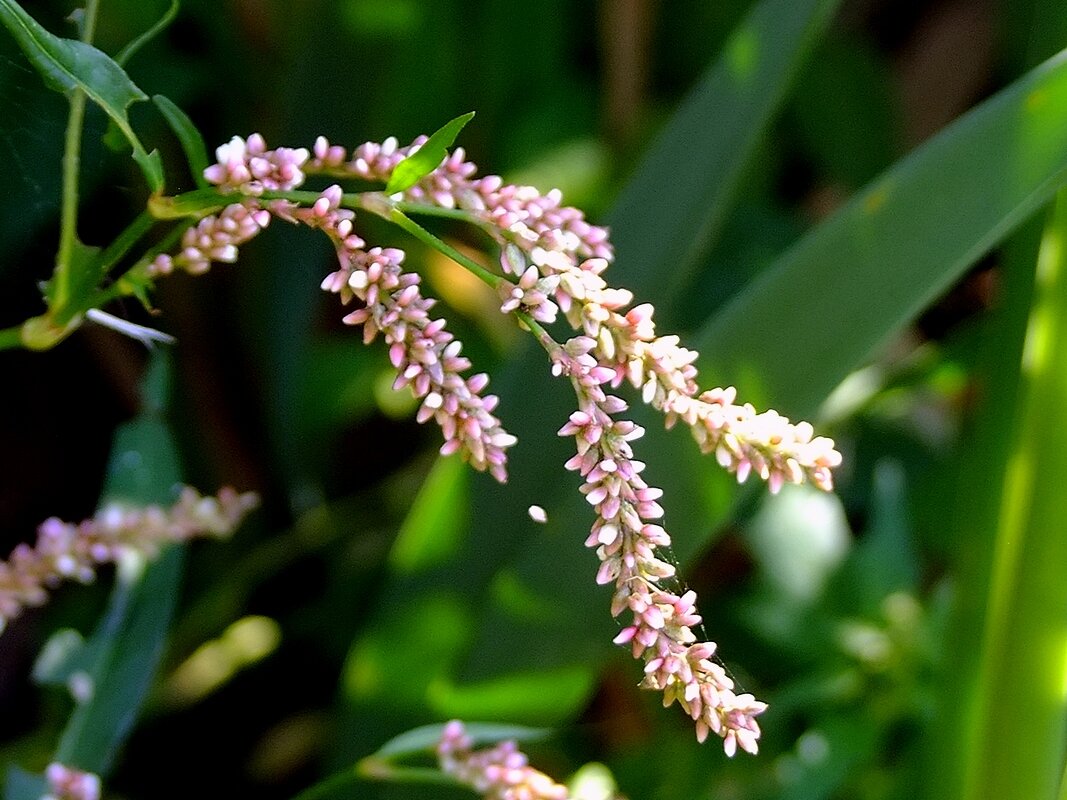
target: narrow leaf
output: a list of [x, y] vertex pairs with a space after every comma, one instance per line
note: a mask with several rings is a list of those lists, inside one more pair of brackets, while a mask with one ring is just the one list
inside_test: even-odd
[[[94, 656], [84, 673], [91, 691], [89, 699], [76, 706], [57, 748], [56, 761], [99, 774], [106, 774], [133, 725], [159, 661], [174, 608], [184, 555], [181, 547], [170, 547], [154, 562], [146, 565], [143, 559], [130, 559], [119, 564], [117, 582], [103, 619], [83, 649]], [[158, 413], [162, 388], [166, 381], [164, 356], [158, 354], [145, 380], [146, 412], [120, 429], [115, 438], [105, 493], [106, 500], [122, 500], [137, 504], [169, 503], [180, 476], [176, 448]]]
[[618, 259], [611, 271], [618, 283], [665, 307], [684, 290], [700, 258], [708, 252], [730, 208], [741, 179], [757, 147], [805, 59], [837, 7], [840, 0], [762, 0], [731, 35], [721, 53], [654, 143], [621, 193], [609, 218]]
[[806, 415], [853, 369], [947, 288], [971, 265], [1056, 192], [1067, 178], [1067, 55], [1064, 51], [968, 113], [881, 176], [831, 218], [817, 227], [777, 260], [706, 325], [695, 343], [704, 355], [700, 365], [715, 382], [742, 384], [748, 397], [794, 414]]
[[185, 155], [190, 171], [197, 187], [201, 189], [208, 188], [211, 184], [203, 177], [209, 163], [206, 145], [201, 134], [187, 114], [167, 97], [161, 94], [156, 94], [151, 98], [177, 137]]
[[[1067, 559], [1067, 527], [1063, 523], [1062, 487], [1067, 478], [1067, 190], [1061, 193], [1043, 238], [1038, 262], [1034, 298], [1021, 365], [1022, 393], [1000, 509], [985, 641], [982, 649], [978, 704], [983, 738], [963, 795], [966, 799], [991, 796], [1052, 797], [1060, 786], [1063, 764], [1063, 745], [1067, 731], [1067, 705], [1062, 688], [1067, 667], [1062, 634], [1067, 622], [1067, 585], [1062, 576]], [[1026, 720], [1028, 735], [1024, 742], [1002, 736], [1004, 689], [1010, 687], [1012, 713]]]
[[118, 64], [100, 50], [84, 42], [55, 36], [42, 27], [13, 0], [0, 0], [0, 20], [12, 34], [32, 65], [39, 71], [48, 86], [69, 96], [79, 89], [103, 109], [125, 136], [132, 148], [134, 157], [153, 192], [162, 188], [163, 180], [161, 159], [157, 151], [147, 152], [130, 126], [127, 110], [132, 103], [148, 99]]
[[474, 116], [476, 112], [469, 112], [451, 120], [434, 133], [418, 150], [397, 164], [386, 187], [386, 194], [393, 194], [408, 189], [439, 166], [448, 154], [447, 149], [451, 147], [459, 133]]
[[[433, 751], [443, 735], [444, 724], [433, 724], [413, 729], [397, 736], [387, 742], [374, 754], [376, 758], [391, 760]], [[551, 729], [491, 723], [465, 723], [463, 727], [475, 746], [498, 743], [507, 740], [512, 740], [525, 742], [543, 740], [552, 734]]]

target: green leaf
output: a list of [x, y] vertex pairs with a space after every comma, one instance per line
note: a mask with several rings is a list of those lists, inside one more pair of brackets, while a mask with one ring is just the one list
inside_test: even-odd
[[416, 573], [446, 561], [455, 554], [466, 531], [465, 514], [469, 492], [469, 467], [458, 458], [439, 458], [414, 499], [389, 555], [389, 562], [392, 569], [403, 575]]
[[204, 176], [204, 170], [210, 165], [206, 145], [201, 134], [187, 114], [168, 98], [161, 94], [156, 94], [151, 98], [179, 140], [197, 188], [204, 189], [211, 186]]
[[[151, 565], [142, 559], [133, 558], [120, 562], [115, 586], [104, 617], [82, 650], [94, 657], [83, 668], [92, 695], [75, 709], [63, 733], [55, 757], [59, 762], [98, 774], [106, 774], [132, 727], [160, 659], [174, 608], [183, 562], [183, 549], [170, 546]], [[124, 501], [135, 504], [170, 503], [180, 475], [176, 447], [158, 413], [160, 396], [166, 383], [168, 368], [163, 355], [156, 355], [145, 381], [147, 409], [141, 416], [120, 428], [115, 438], [105, 492], [105, 501]]]
[[158, 151], [147, 152], [130, 126], [127, 110], [132, 103], [148, 99], [118, 64], [100, 50], [84, 42], [55, 36], [42, 27], [13, 0], [0, 0], [0, 20], [12, 34], [32, 65], [39, 71], [48, 86], [69, 96], [79, 89], [103, 109], [122, 132], [132, 147], [134, 159], [141, 168], [147, 182], [154, 193], [163, 187], [162, 163]]
[[854, 368], [938, 296], [972, 264], [1050, 197], [1067, 179], [1067, 51], [1051, 59], [970, 112], [886, 172], [855, 198], [785, 253], [704, 327], [694, 344], [704, 355], [699, 364], [714, 383], [736, 383], [755, 404], [771, 404], [788, 413], [807, 415]]
[[638, 297], [651, 299], [666, 307], [684, 290], [701, 258], [708, 252], [732, 204], [743, 174], [799, 69], [837, 7], [840, 0], [762, 0], [731, 35], [722, 52], [667, 125], [623, 189], [609, 218], [618, 259], [612, 268], [613, 280], [633, 290]]
[[[72, 243], [68, 268], [70, 284], [67, 288], [69, 297], [80, 298], [87, 297], [97, 285], [100, 278], [100, 261], [101, 251], [98, 247], [86, 245], [75, 239]], [[59, 305], [59, 283], [55, 275], [45, 284], [45, 295], [51, 308]]]
[[[1062, 487], [1067, 479], [1067, 190], [1061, 193], [1043, 237], [1038, 260], [1034, 296], [1022, 358], [1020, 412], [1014, 424], [999, 513], [988, 607], [976, 700], [977, 743], [962, 796], [968, 799], [991, 796], [1052, 797], [1059, 786], [1063, 767], [1063, 742], [1067, 732], [1067, 705], [1063, 693], [1064, 667], [1063, 629], [1067, 623], [1067, 584], [1062, 577], [1067, 558], [1067, 527], [1063, 523]], [[1011, 687], [1011, 713], [1027, 721], [1026, 742], [1003, 737], [1004, 687]]]
[[386, 187], [386, 194], [394, 194], [408, 189], [439, 166], [448, 154], [448, 148], [451, 147], [459, 133], [474, 116], [476, 112], [469, 112], [451, 120], [434, 133], [418, 150], [397, 164]]
[[[408, 731], [393, 738], [380, 747], [374, 755], [378, 758], [391, 760], [433, 751], [443, 735], [444, 723], [424, 726]], [[552, 735], [552, 729], [490, 723], [464, 722], [465, 732], [472, 740], [475, 747], [511, 740], [522, 742], [539, 741]]]

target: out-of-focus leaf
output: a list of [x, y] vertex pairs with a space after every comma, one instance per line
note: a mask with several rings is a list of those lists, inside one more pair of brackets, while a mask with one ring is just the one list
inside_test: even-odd
[[790, 105], [791, 115], [796, 121], [804, 149], [812, 155], [817, 166], [834, 180], [845, 182], [849, 188], [857, 188], [872, 179], [892, 161], [898, 142], [888, 65], [873, 49], [855, 38], [828, 36], [808, 61], [798, 82]]
[[32, 673], [34, 681], [41, 685], [68, 686], [72, 677], [86, 670], [94, 660], [95, 654], [87, 647], [84, 638], [78, 631], [71, 629], [60, 629], [50, 636], [36, 659]]
[[[150, 565], [140, 557], [121, 561], [109, 606], [85, 649], [95, 655], [85, 671], [89, 697], [75, 708], [57, 749], [56, 761], [98, 774], [105, 774], [134, 723], [158, 664], [174, 607], [183, 561], [183, 551], [178, 547], [169, 547]], [[115, 438], [105, 490], [105, 502], [126, 502], [138, 505], [173, 502], [173, 491], [180, 477], [177, 453], [169, 433], [158, 413], [169, 367], [161, 354], [154, 361], [146, 378], [146, 412], [120, 429]]]
[[4, 800], [38, 800], [48, 792], [48, 785], [45, 776], [28, 772], [13, 764], [8, 764], [4, 786]]
[[883, 743], [879, 741], [880, 731], [863, 716], [836, 714], [827, 717], [815, 728], [805, 732], [797, 742], [797, 751], [781, 758], [779, 773], [785, 786], [778, 796], [782, 800], [827, 800], [836, 796], [844, 783], [849, 780], [856, 766], [868, 761]]
[[465, 515], [468, 504], [469, 468], [461, 459], [444, 457], [438, 460], [414, 499], [390, 553], [389, 564], [400, 574], [410, 574], [440, 563], [455, 555], [466, 527]]
[[393, 194], [408, 189], [439, 166], [448, 154], [447, 149], [451, 147], [459, 133], [474, 116], [476, 112], [469, 112], [451, 120], [431, 135], [427, 141], [416, 151], [396, 165], [385, 190], [387, 194]]
[[688, 283], [692, 272], [717, 235], [749, 160], [806, 56], [838, 5], [837, 0], [764, 0], [754, 8], [729, 38], [722, 52], [663, 131], [621, 193], [609, 218], [618, 259], [612, 270], [613, 280], [632, 289], [639, 298], [651, 300], [667, 308]]
[[157, 192], [163, 185], [162, 163], [158, 151], [147, 152], [130, 126], [127, 110], [132, 103], [147, 100], [147, 96], [133, 83], [121, 67], [103, 52], [84, 42], [55, 36], [41, 26], [13, 0], [0, 0], [0, 20], [10, 31], [29, 60], [50, 87], [68, 95], [79, 89], [103, 109], [123, 133], [133, 149], [133, 157], [140, 167], [150, 188]]
[[177, 137], [181, 145], [197, 188], [207, 188], [210, 184], [203, 175], [209, 163], [205, 142], [199, 131], [185, 112], [168, 98], [158, 93], [151, 98]]
[[832, 217], [803, 238], [704, 327], [695, 343], [704, 355], [699, 365], [718, 382], [739, 384], [751, 400], [801, 415], [808, 414], [846, 374], [950, 285], [959, 275], [1051, 196], [1067, 177], [1067, 53], [1060, 53], [961, 118], [888, 171]]
[[877, 465], [874, 475], [872, 519], [866, 531], [836, 575], [826, 596], [832, 599], [835, 605], [853, 615], [874, 614], [886, 596], [893, 592], [914, 588], [918, 578], [917, 555], [911, 541], [903, 470], [896, 462], [884, 461]]
[[[393, 738], [380, 747], [374, 756], [384, 759], [395, 759], [428, 752], [432, 753], [443, 735], [444, 723], [424, 726], [408, 731]], [[511, 740], [526, 742], [543, 740], [552, 734], [551, 729], [491, 723], [464, 722], [465, 731], [475, 747]]]

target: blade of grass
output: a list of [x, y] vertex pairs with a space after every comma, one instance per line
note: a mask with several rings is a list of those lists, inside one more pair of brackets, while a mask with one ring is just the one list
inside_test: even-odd
[[721, 53], [654, 143], [621, 193], [609, 218], [618, 257], [612, 271], [618, 282], [667, 309], [685, 287], [701, 257], [707, 253], [718, 233], [748, 163], [805, 59], [839, 4], [839, 0], [762, 0], [731, 35]]
[[[1067, 527], [1063, 524], [1062, 487], [1067, 480], [1067, 191], [1062, 192], [1043, 236], [1037, 270], [1034, 302], [1029, 320], [1021, 368], [1020, 416], [1014, 430], [996, 538], [989, 609], [981, 655], [977, 702], [978, 743], [966, 768], [963, 798], [995, 796], [1052, 797], [1061, 782], [1067, 727], [1067, 699], [1064, 694], [1067, 654], [1062, 633], [1067, 624], [1067, 582], [1063, 579], [1067, 558]], [[1025, 720], [1026, 736], [1005, 735], [1003, 719], [1007, 707], [1014, 718]]]
[[844, 376], [910, 320], [1019, 223], [1050, 199], [1067, 178], [1067, 51], [1046, 62], [964, 116], [882, 175], [848, 204], [798, 242], [706, 324], [695, 343], [704, 356], [699, 365], [718, 382], [738, 384], [755, 404], [771, 404], [789, 414], [808, 415]]
[[[102, 775], [108, 771], [119, 748], [128, 736], [158, 665], [173, 612], [183, 561], [183, 550], [171, 546], [151, 565], [138, 560], [121, 563], [109, 606], [87, 647], [95, 654], [94, 662], [87, 672], [94, 688], [90, 699], [76, 707], [62, 735], [55, 758], [62, 763]], [[169, 370], [163, 354], [157, 355], [145, 381], [145, 412], [116, 433], [105, 492], [106, 501], [125, 501], [137, 505], [171, 502], [173, 489], [180, 477], [177, 452], [164, 422], [159, 415]]]

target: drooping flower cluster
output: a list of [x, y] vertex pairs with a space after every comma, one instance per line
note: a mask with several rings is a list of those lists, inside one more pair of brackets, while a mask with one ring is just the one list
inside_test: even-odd
[[702, 621], [695, 608], [696, 594], [690, 591], [680, 596], [661, 586], [659, 581], [675, 576], [675, 567], [656, 556], [656, 549], [670, 545], [670, 536], [656, 521], [665, 514], [658, 501], [663, 491], [647, 484], [641, 476], [645, 464], [634, 459], [631, 443], [643, 435], [643, 430], [632, 422], [614, 418], [628, 407], [622, 399], [604, 392], [604, 385], [611, 382], [612, 370], [597, 363], [590, 353], [594, 342], [587, 337], [578, 337], [553, 351], [554, 372], [570, 376], [580, 405], [558, 434], [575, 438], [578, 452], [564, 465], [585, 478], [581, 491], [598, 515], [585, 545], [595, 549], [602, 564], [596, 576], [599, 584], [615, 583], [611, 612], [616, 618], [629, 610], [632, 620], [615, 639], [616, 644], [630, 645], [634, 656], [645, 663], [643, 687], [664, 692], [664, 706], [677, 700], [695, 722], [698, 739], [703, 742], [710, 732], [723, 737], [726, 754], [733, 756], [738, 745], [755, 754], [760, 730], [755, 719], [767, 706], [748, 694], [735, 694], [733, 682], [713, 659], [716, 644], [698, 641], [692, 628]]
[[43, 796], [40, 800], [99, 800], [101, 792], [101, 782], [99, 776], [54, 762], [46, 768], [45, 775], [50, 790], [49, 794]]
[[505, 741], [491, 748], [474, 751], [472, 741], [460, 721], [452, 721], [445, 726], [442, 737], [436, 748], [441, 770], [473, 789], [488, 800], [567, 800], [569, 796], [567, 787], [557, 783], [549, 776], [529, 766], [527, 757], [519, 750], [516, 741]]
[[[492, 235], [500, 245], [501, 275], [491, 278], [501, 297], [501, 312], [518, 314], [521, 325], [532, 327], [552, 358], [554, 373], [570, 377], [579, 406], [559, 435], [576, 437], [577, 453], [565, 466], [583, 476], [582, 492], [598, 514], [587, 542], [601, 559], [598, 582], [615, 584], [612, 615], [633, 614], [615, 642], [628, 645], [645, 666], [644, 686], [663, 692], [667, 706], [676, 700], [694, 720], [701, 742], [711, 733], [721, 736], [727, 753], [758, 750], [759, 727], [755, 719], [767, 706], [748, 694], [739, 694], [715, 658], [715, 643], [698, 641], [693, 629], [700, 621], [692, 592], [679, 596], [662, 585], [675, 569], [655, 554], [671, 540], [661, 525], [660, 490], [645, 484], [630, 444], [643, 433], [634, 423], [617, 418], [628, 406], [609, 392], [627, 382], [639, 391], [642, 401], [663, 413], [668, 427], [683, 421], [701, 447], [742, 482], [752, 473], [767, 481], [771, 490], [808, 481], [828, 491], [840, 456], [830, 439], [814, 436], [812, 426], [736, 403], [733, 387], [701, 391], [694, 363], [698, 354], [681, 346], [678, 336], [657, 336], [651, 304], [633, 305], [632, 292], [609, 286], [603, 276], [614, 256], [607, 229], [589, 224], [580, 210], [562, 205], [561, 193], [507, 184], [498, 176], [475, 177], [476, 169], [458, 148], [434, 170], [398, 196], [371, 193], [351, 204], [379, 213], [403, 200], [409, 213], [428, 206], [457, 210]], [[515, 442], [492, 414], [497, 398], [481, 396], [487, 377], [459, 375], [471, 366], [441, 320], [429, 320], [433, 301], [420, 294], [418, 275], [402, 271], [403, 251], [367, 247], [353, 231], [353, 211], [343, 208], [341, 188], [333, 185], [306, 205], [264, 193], [297, 188], [306, 173], [387, 183], [397, 165], [427, 141], [423, 136], [404, 148], [394, 139], [362, 145], [350, 153], [320, 137], [311, 149], [267, 150], [260, 136], [225, 144], [205, 176], [225, 190], [244, 194], [240, 209], [261, 230], [264, 212], [326, 231], [335, 245], [341, 266], [321, 283], [324, 289], [361, 304], [344, 321], [363, 325], [367, 343], [382, 331], [398, 374], [397, 386], [408, 385], [421, 402], [418, 420], [435, 419], [445, 433], [444, 453], [459, 451], [471, 464], [504, 480], [506, 449]], [[224, 213], [198, 225], [196, 236], [170, 264], [199, 272], [204, 260], [231, 260], [237, 230], [254, 235], [250, 222], [234, 228]], [[554, 323], [561, 314], [577, 334], [560, 345], [540, 326]]]
[[423, 400], [417, 415], [419, 423], [433, 418], [441, 428], [445, 441], [440, 451], [445, 455], [458, 452], [478, 470], [487, 471], [502, 483], [506, 479], [505, 450], [517, 441], [492, 413], [499, 399], [493, 395], [480, 395], [489, 382], [484, 372], [465, 378], [460, 374], [471, 367], [470, 361], [461, 355], [461, 344], [445, 328], [444, 319], [432, 320], [429, 313], [435, 302], [419, 294], [420, 275], [402, 270], [403, 250], [376, 247], [365, 251], [365, 242], [352, 232], [352, 212], [339, 208], [341, 189], [336, 185], [327, 189], [311, 209], [286, 209], [277, 211], [326, 232], [335, 244], [340, 268], [323, 279], [322, 288], [337, 294], [345, 304], [356, 298], [364, 305], [344, 318], [346, 324], [363, 326], [364, 341], [369, 344], [381, 331], [389, 347], [389, 357], [398, 374], [393, 388], [408, 386], [416, 398]]
[[76, 524], [50, 518], [40, 525], [36, 545], [19, 544], [7, 561], [0, 561], [0, 631], [26, 607], [40, 606], [47, 601], [48, 592], [64, 580], [69, 579], [84, 583], [92, 582], [98, 565], [117, 561], [125, 551], [133, 550], [152, 557], [166, 543], [183, 541], [200, 536], [222, 537], [231, 533], [249, 511], [258, 504], [258, 497], [252, 493], [240, 494], [229, 488], [221, 489], [217, 497], [203, 496], [186, 486], [177, 502], [168, 509], [154, 505], [141, 508], [112, 504], [100, 509], [94, 517]]
[[[580, 210], [564, 206], [558, 189], [542, 194], [532, 187], [505, 184], [499, 176], [474, 177], [476, 170], [458, 147], [439, 167], [403, 194], [406, 200], [465, 210], [501, 242], [501, 269], [519, 280], [501, 286], [502, 312], [522, 310], [539, 322], [552, 323], [561, 309], [572, 326], [595, 341], [590, 351], [599, 364], [614, 369], [613, 388], [627, 380], [641, 392], [644, 401], [665, 414], [668, 426], [683, 420], [704, 452], [714, 452], [719, 463], [744, 482], [752, 471], [768, 482], [773, 493], [785, 483], [811, 482], [828, 491], [832, 486], [831, 470], [841, 462], [831, 439], [815, 436], [809, 423], [794, 424], [774, 411], [759, 413], [749, 404], [737, 405], [735, 388], [701, 391], [697, 385], [696, 352], [680, 346], [678, 336], [656, 336], [652, 305], [643, 304], [627, 309], [634, 300], [630, 291], [610, 287], [601, 276], [614, 256], [607, 229], [589, 224]], [[397, 163], [424, 143], [424, 136], [402, 149], [394, 139], [362, 145], [350, 155], [320, 136], [313, 149], [316, 158], [307, 164], [307, 172], [325, 171], [366, 180], [387, 181]]]

